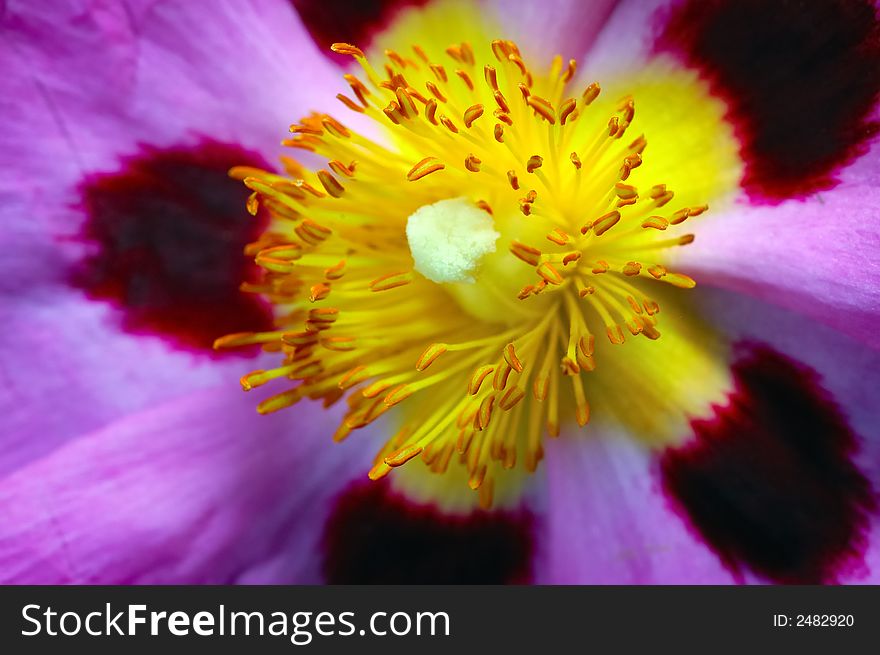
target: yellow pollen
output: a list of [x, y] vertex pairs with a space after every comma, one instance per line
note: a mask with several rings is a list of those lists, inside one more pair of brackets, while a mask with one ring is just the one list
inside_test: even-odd
[[278, 307], [276, 331], [230, 335], [215, 342], [217, 348], [259, 344], [282, 357], [277, 369], [252, 371], [240, 380], [245, 390], [266, 384], [287, 384], [257, 407], [260, 413], [276, 412], [305, 398], [346, 404], [344, 419], [332, 439], [340, 441], [388, 414], [391, 433], [368, 475], [377, 480], [418, 458], [434, 474], [460, 465], [483, 505], [492, 503], [502, 471], [519, 466], [533, 472], [543, 457], [543, 438], [557, 436], [563, 424], [587, 426], [593, 414], [602, 414], [603, 362], [612, 361], [606, 376], [620, 377], [613, 347], [643, 337], [650, 342], [660, 338], [658, 297], [695, 286], [694, 280], [663, 265], [665, 250], [691, 243], [694, 235], [675, 232], [682, 223], [694, 224], [708, 206], [676, 206], [674, 193], [662, 181], [640, 179], [650, 155], [645, 135], [625, 136], [638, 125], [637, 98], [626, 96], [606, 105], [598, 82], [575, 88], [576, 62], [558, 58], [548, 70], [531, 69], [514, 42], [498, 40], [482, 44], [458, 43], [441, 50], [418, 44], [409, 51], [387, 49], [379, 65], [353, 44], [336, 43], [331, 50], [353, 57], [363, 72], [344, 75], [352, 93], [337, 96], [344, 111], [379, 124], [389, 137], [383, 146], [326, 114], [311, 114], [292, 126], [286, 145], [327, 160], [313, 173], [290, 157], [283, 160], [286, 176], [241, 166], [229, 172], [253, 191], [246, 206], [253, 215], [262, 207], [274, 217], [271, 228], [246, 250], [264, 270], [264, 279], [245, 288], [264, 295]]

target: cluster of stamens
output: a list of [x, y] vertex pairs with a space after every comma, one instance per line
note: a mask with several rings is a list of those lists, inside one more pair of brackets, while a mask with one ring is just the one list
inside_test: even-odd
[[[521, 461], [532, 472], [543, 456], [542, 435], [559, 435], [561, 407], [573, 406], [576, 423], [586, 425], [591, 414], [583, 382], [596, 367], [597, 332], [604, 331], [610, 344], [623, 344], [627, 334], [657, 340], [658, 303], [644, 288], [657, 281], [686, 289], [695, 282], [656, 263], [653, 256], [663, 249], [692, 242], [693, 235], [666, 237], [664, 232], [705, 211], [707, 206], [670, 208], [675, 193], [659, 183], [642, 193], [631, 183], [647, 145], [645, 137], [625, 138], [635, 116], [635, 103], [629, 96], [612, 105], [611, 115], [595, 112], [601, 87], [593, 82], [573, 98], [566, 95], [576, 73], [576, 62], [555, 58], [548, 74], [533, 75], [513, 42], [497, 40], [482, 54], [466, 43], [451, 46], [433, 60], [423, 48], [414, 45], [412, 58], [387, 50], [384, 75], [376, 71], [358, 47], [335, 43], [334, 52], [351, 55], [363, 69], [365, 80], [346, 74], [352, 95], [337, 96], [344, 106], [389, 128], [392, 142], [386, 147], [355, 132], [327, 114], [314, 114], [293, 125], [286, 145], [327, 158], [327, 167], [312, 173], [292, 159], [283, 159], [286, 175], [240, 167], [230, 172], [252, 189], [248, 211], [269, 210], [274, 226], [247, 250], [266, 273], [262, 282], [245, 287], [270, 299], [278, 308], [277, 331], [229, 335], [217, 341], [217, 348], [257, 343], [284, 356], [280, 367], [243, 376], [245, 390], [279, 378], [293, 385], [258, 405], [261, 413], [276, 411], [308, 397], [331, 405], [344, 398], [349, 408], [334, 437], [340, 441], [400, 404], [400, 425], [378, 455], [369, 477], [377, 480], [416, 456], [438, 474], [457, 461], [466, 468], [471, 489], [479, 490], [482, 505], [492, 504], [494, 474]], [[462, 307], [455, 292], [415, 272], [405, 236], [407, 217], [424, 205], [462, 196], [494, 219], [504, 250], [499, 253], [523, 280], [511, 294], [488, 264], [474, 285], [501, 313], [483, 316]]]

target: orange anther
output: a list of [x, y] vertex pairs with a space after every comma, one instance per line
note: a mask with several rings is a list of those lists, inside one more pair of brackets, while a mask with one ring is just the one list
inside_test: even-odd
[[364, 58], [365, 56], [361, 49], [351, 44], [339, 42], [331, 44], [331, 50], [337, 54], [348, 55], [358, 58]]
[[482, 104], [475, 104], [465, 110], [463, 117], [464, 124], [469, 129], [476, 120], [484, 114], [484, 108]]
[[419, 371], [423, 371], [427, 368], [440, 356], [447, 351], [447, 345], [443, 343], [435, 343], [430, 345], [423, 351], [416, 364], [416, 369]]
[[582, 99], [585, 105], [588, 106], [597, 98], [601, 91], [601, 87], [597, 82], [593, 82], [587, 86], [582, 95]]
[[621, 220], [621, 215], [619, 211], [614, 210], [601, 216], [591, 224], [583, 227], [581, 231], [584, 235], [592, 228], [596, 236], [601, 236], [616, 225]]
[[412, 181], [416, 181], [430, 174], [445, 169], [445, 164], [435, 157], [426, 157], [414, 165], [407, 174], [407, 180]]

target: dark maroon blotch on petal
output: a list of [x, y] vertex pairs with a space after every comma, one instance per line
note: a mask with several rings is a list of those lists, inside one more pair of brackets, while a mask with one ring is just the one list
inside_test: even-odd
[[323, 542], [324, 554], [323, 570], [326, 582], [336, 584], [429, 584], [452, 583], [491, 584], [524, 583], [530, 579], [533, 548], [533, 519], [527, 512], [506, 510], [478, 511], [466, 516], [449, 516], [433, 507], [413, 504], [391, 490], [386, 483], [367, 482], [354, 484], [341, 495], [326, 526]]
[[736, 126], [746, 166], [742, 184], [753, 202], [775, 202], [834, 187], [838, 171], [863, 153], [878, 130], [875, 110], [880, 92], [880, 26], [871, 0], [684, 0], [660, 18], [663, 26], [656, 48], [678, 53], [688, 65], [700, 69], [716, 93], [729, 103], [729, 115]]
[[346, 0], [292, 0], [294, 6], [308, 31], [317, 45], [339, 63], [346, 64], [351, 61], [351, 57], [332, 54], [329, 49], [332, 43], [339, 42], [349, 43], [365, 49], [369, 46], [374, 33], [383, 29], [402, 8], [423, 6], [429, 0], [382, 0], [368, 1]]
[[661, 481], [673, 504], [732, 572], [741, 575], [746, 570], [780, 583], [835, 583], [841, 575], [865, 572], [863, 558], [870, 515], [877, 510], [877, 500], [869, 482], [853, 462], [858, 440], [841, 411], [821, 385], [818, 373], [762, 345], [746, 343], [737, 346], [737, 360], [732, 369], [735, 386], [726, 407], [715, 407], [713, 419], [692, 421], [695, 438], [683, 447], [666, 451], [660, 461]]
[[89, 176], [80, 184], [81, 206], [86, 215], [82, 236], [92, 250], [70, 273], [71, 284], [84, 290], [90, 298], [110, 302], [120, 309], [123, 329], [138, 334], [155, 333], [176, 347], [211, 353], [214, 339], [228, 333], [266, 329], [272, 326], [271, 309], [260, 297], [240, 291], [240, 284], [259, 275], [252, 258], [244, 256], [242, 249], [262, 232], [268, 219], [260, 213], [256, 218], [249, 215], [244, 207], [249, 192], [241, 182], [230, 178], [227, 171], [236, 164], [269, 168], [261, 156], [234, 145], [205, 140], [196, 145], [160, 149], [142, 145], [138, 154], [123, 160], [118, 170]]

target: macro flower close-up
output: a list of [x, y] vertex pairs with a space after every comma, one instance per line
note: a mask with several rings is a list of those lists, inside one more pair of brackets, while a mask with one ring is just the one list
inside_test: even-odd
[[0, 453], [0, 581], [15, 584], [493, 583], [504, 584], [877, 584], [880, 580], [880, 143], [880, 20], [875, 0], [379, 0], [368, 2], [293, 0], [64, 0], [30, 3], [0, 0], [0, 152], [6, 173], [0, 181], [2, 438]]

